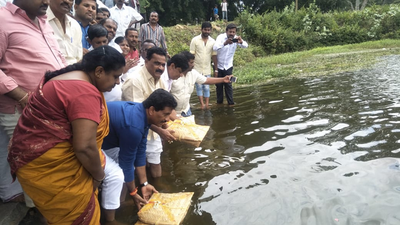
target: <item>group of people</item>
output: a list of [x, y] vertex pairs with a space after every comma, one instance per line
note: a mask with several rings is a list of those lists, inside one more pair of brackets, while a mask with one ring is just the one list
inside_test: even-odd
[[[226, 0], [223, 0], [220, 5], [221, 6], [222, 16], [222, 20], [228, 21], [228, 4]], [[214, 20], [219, 20], [220, 16], [219, 18], [219, 13], [218, 6], [216, 3], [213, 9]]]
[[[194, 37], [190, 45], [190, 51], [185, 51], [172, 56], [168, 54], [164, 32], [158, 22], [158, 15], [155, 11], [150, 14], [149, 22], [140, 26], [140, 32], [135, 27], [142, 17], [130, 10], [123, 0], [115, 0], [113, 8], [100, 10], [95, 0], [75, 0], [74, 7], [72, 0], [13, 0], [0, 9], [0, 98], [0, 197], [3, 202], [18, 201], [25, 202], [27, 206], [40, 212], [49, 224], [99, 224], [101, 214], [105, 223], [114, 224], [116, 211], [128, 192], [139, 210], [157, 190], [147, 180], [147, 176], [158, 177], [162, 176], [161, 161], [163, 142], [175, 141], [172, 131], [165, 127], [165, 122], [183, 116], [191, 116], [189, 100], [196, 84], [197, 91], [202, 109], [209, 106], [209, 84], [217, 84], [217, 103], [223, 103], [223, 87], [229, 105], [234, 105], [231, 81], [233, 66], [233, 56], [237, 46], [246, 48], [248, 44], [236, 33], [237, 27], [229, 23], [224, 34], [219, 35], [216, 40], [210, 37], [212, 28], [210, 22], [203, 22], [200, 36]], [[101, 202], [97, 199], [99, 186], [101, 186]], [[74, 18], [69, 15], [73, 6]]]

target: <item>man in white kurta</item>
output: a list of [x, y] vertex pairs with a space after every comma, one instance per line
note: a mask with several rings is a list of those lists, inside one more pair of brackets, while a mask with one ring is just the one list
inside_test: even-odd
[[[47, 20], [53, 29], [55, 37], [57, 41], [61, 52], [64, 57], [69, 65], [76, 63], [81, 60], [83, 56], [82, 41], [82, 33], [81, 28], [78, 22], [74, 19], [67, 15], [70, 11], [72, 7], [72, 2], [66, 3], [64, 1], [56, 0], [52, 0], [47, 10]], [[68, 5], [68, 7], [63, 7], [64, 4]]]
[[110, 9], [110, 14], [111, 12], [110, 18], [114, 19], [118, 24], [118, 28], [116, 33], [116, 37], [125, 36], [125, 30], [133, 25], [137, 22], [141, 21], [143, 18], [136, 10], [131, 7], [124, 4], [124, 0], [115, 0], [116, 3], [115, 6]]
[[189, 62], [189, 69], [185, 72], [183, 76], [178, 79], [173, 81], [171, 87], [170, 92], [176, 100], [178, 105], [175, 109], [176, 113], [186, 117], [192, 115], [190, 107], [190, 98], [193, 91], [195, 83], [202, 84], [211, 84], [226, 83], [230, 83], [229, 76], [218, 78], [206, 77], [204, 76], [194, 69], [195, 61], [195, 56], [189, 52], [185, 51], [180, 54], [185, 55]]

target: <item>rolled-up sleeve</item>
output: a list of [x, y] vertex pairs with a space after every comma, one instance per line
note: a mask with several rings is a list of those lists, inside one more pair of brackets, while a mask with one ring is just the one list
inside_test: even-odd
[[[8, 76], [7, 75], [0, 67], [0, 94], [3, 95], [13, 90], [18, 87], [18, 85], [16, 81], [12, 78]], [[3, 58], [7, 49], [8, 43], [8, 38], [6, 34], [3, 30], [0, 30], [0, 61], [4, 59]]]

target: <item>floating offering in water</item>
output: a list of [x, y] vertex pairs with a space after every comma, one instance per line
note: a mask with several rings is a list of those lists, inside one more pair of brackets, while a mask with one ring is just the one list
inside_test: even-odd
[[183, 192], [181, 193], [168, 194], [166, 193], [154, 193], [150, 199], [148, 204], [142, 207], [138, 214], [139, 220], [135, 225], [155, 224], [158, 225], [176, 225], [180, 224], [183, 220], [190, 206], [192, 195], [193, 197], [194, 192]]
[[182, 118], [167, 122], [168, 129], [170, 129], [176, 131], [172, 135], [179, 141], [183, 142], [188, 143], [196, 147], [199, 147], [201, 143], [208, 131], [210, 127], [208, 126], [199, 125], [195, 124], [194, 120], [194, 116], [190, 116], [188, 117], [182, 117]]

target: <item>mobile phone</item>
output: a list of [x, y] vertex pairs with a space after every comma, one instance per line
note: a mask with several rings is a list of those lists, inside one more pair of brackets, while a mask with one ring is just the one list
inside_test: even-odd
[[231, 78], [230, 76], [230, 81], [232, 82], [236, 82], [237, 81], [237, 77], [232, 76]]
[[232, 42], [238, 42], [238, 39], [234, 38], [233, 40], [232, 38]]

